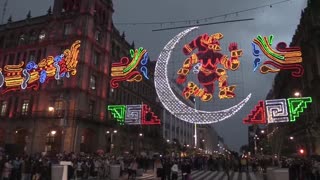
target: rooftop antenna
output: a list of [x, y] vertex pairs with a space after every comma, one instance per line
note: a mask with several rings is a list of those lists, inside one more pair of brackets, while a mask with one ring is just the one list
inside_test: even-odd
[[6, 12], [6, 8], [8, 3], [8, 0], [5, 0], [4, 4], [3, 9], [2, 15], [1, 24], [3, 24], [4, 17]]

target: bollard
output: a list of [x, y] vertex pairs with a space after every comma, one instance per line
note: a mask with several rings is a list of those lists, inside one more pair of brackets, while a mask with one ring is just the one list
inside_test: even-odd
[[63, 171], [62, 180], [68, 180], [68, 166], [73, 164], [71, 163], [73, 162], [67, 161], [61, 161], [60, 164], [61, 165], [63, 166]]

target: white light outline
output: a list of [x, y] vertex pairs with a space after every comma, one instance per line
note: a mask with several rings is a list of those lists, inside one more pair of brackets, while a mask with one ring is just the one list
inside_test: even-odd
[[265, 107], [267, 116], [268, 124], [271, 123], [285, 122], [289, 122], [289, 114], [288, 110], [287, 101], [286, 99], [274, 99], [272, 100], [266, 100], [265, 103]]
[[225, 120], [233, 115], [237, 112], [248, 102], [251, 97], [251, 93], [244, 99], [239, 103], [227, 109], [222, 110], [218, 111], [205, 111], [197, 110], [193, 108], [188, 106], [178, 99], [172, 90], [170, 86], [168, 75], [168, 71], [167, 67], [173, 50], [180, 40], [190, 32], [200, 27], [192, 27], [181, 32], [169, 41], [161, 52], [157, 60], [155, 71], [154, 79], [156, 91], [160, 101], [167, 110], [172, 114], [178, 118], [182, 120], [190, 123], [203, 124], [210, 124]]

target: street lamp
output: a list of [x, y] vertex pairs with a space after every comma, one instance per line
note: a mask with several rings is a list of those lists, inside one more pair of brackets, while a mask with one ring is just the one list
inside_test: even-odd
[[290, 140], [294, 140], [294, 137], [292, 136], [289, 137]]
[[53, 137], [56, 133], [56, 132], [57, 131], [53, 130], [50, 132]]
[[54, 107], [50, 106], [49, 108], [48, 106], [48, 111], [53, 112], [54, 111]]
[[263, 130], [261, 130], [261, 133], [264, 134], [266, 132]]
[[140, 133], [139, 136], [142, 137], [143, 135], [144, 134]]
[[171, 142], [169, 141], [171, 140], [167, 139], [167, 143]]
[[202, 142], [205, 142], [204, 138], [203, 140], [202, 138]]
[[115, 130], [112, 132], [108, 130], [107, 132], [106, 130], [106, 134], [109, 135], [110, 133], [110, 153], [112, 153], [112, 149], [114, 148], [113, 139], [113, 135], [117, 133], [117, 130]]
[[295, 91], [297, 92], [294, 92], [294, 96], [297, 97], [301, 97], [301, 93], [299, 91]]

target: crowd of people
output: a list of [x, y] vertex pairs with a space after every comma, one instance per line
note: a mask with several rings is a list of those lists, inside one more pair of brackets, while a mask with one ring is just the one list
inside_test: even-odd
[[262, 173], [266, 172], [267, 167], [272, 166], [276, 166], [289, 169], [290, 180], [309, 180], [320, 179], [320, 163], [314, 160], [305, 158], [294, 158], [296, 159], [283, 158], [279, 161], [269, 158], [263, 157], [258, 158], [243, 156], [206, 156], [178, 157], [166, 156], [162, 157], [158, 155], [156, 156], [135, 156], [133, 155], [115, 156], [104, 154], [88, 154], [82, 153], [78, 154], [72, 153], [64, 153], [51, 156], [41, 154], [37, 154], [30, 156], [11, 156], [4, 154], [0, 154], [0, 179], [5, 180], [51, 180], [52, 166], [62, 161], [67, 161], [72, 162], [72, 166], [68, 166], [68, 179], [87, 179], [90, 177], [96, 177], [99, 179], [104, 179], [110, 176], [111, 165], [116, 164], [120, 167], [120, 175], [129, 179], [135, 179], [138, 175], [150, 170], [154, 172], [154, 177], [163, 180], [177, 180], [180, 173], [183, 180], [188, 180], [192, 171], [196, 170], [213, 171], [222, 171], [229, 177], [232, 171], [245, 172], [255, 172], [259, 171]]

